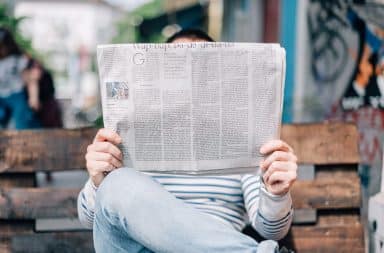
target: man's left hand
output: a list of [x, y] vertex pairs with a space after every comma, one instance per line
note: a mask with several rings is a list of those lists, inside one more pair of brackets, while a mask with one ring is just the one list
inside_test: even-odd
[[272, 140], [263, 145], [260, 149], [260, 153], [266, 156], [264, 160], [260, 162], [260, 166], [262, 173], [262, 178], [266, 188], [268, 192], [273, 194], [282, 196], [288, 192], [295, 181], [297, 177], [297, 158], [292, 148], [288, 144], [283, 141], [279, 140]]

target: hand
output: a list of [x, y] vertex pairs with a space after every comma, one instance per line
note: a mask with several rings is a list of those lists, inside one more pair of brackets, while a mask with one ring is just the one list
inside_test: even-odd
[[278, 195], [283, 195], [287, 193], [290, 189], [292, 185], [295, 181], [297, 177], [297, 158], [292, 149], [288, 144], [280, 140], [272, 140], [263, 145], [260, 149], [260, 153], [267, 156], [260, 164], [261, 171], [263, 172], [262, 178], [266, 187], [267, 191], [273, 194]]
[[42, 73], [42, 69], [38, 66], [36, 65], [32, 67], [29, 71], [29, 81], [32, 82], [37, 82], [41, 79]]
[[42, 70], [41, 68], [37, 66], [34, 66], [30, 69], [24, 70], [22, 74], [22, 77], [25, 83], [38, 82], [41, 78], [42, 74]]
[[111, 130], [107, 129], [100, 129], [97, 133], [92, 144], [88, 146], [86, 155], [85, 156], [86, 162], [86, 166], [91, 179], [95, 186], [98, 187], [108, 172], [113, 170], [122, 166], [122, 160], [123, 158], [122, 153], [116, 145], [120, 144], [122, 140], [120, 136], [115, 132]]
[[31, 108], [35, 111], [38, 111], [40, 108], [40, 103], [38, 98], [36, 97], [31, 96], [28, 100], [28, 103], [30, 107]]

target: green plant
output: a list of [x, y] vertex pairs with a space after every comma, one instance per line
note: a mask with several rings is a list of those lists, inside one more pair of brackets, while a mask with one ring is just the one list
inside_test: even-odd
[[13, 35], [17, 44], [19, 45], [22, 50], [31, 55], [34, 57], [37, 57], [37, 52], [33, 49], [31, 40], [23, 35], [20, 30], [20, 23], [28, 17], [15, 17], [11, 15], [6, 4], [0, 4], [0, 27], [3, 27], [8, 29]]
[[130, 12], [125, 14], [116, 24], [117, 32], [115, 37], [113, 38], [112, 43], [123, 43], [146, 42], [163, 42], [165, 39], [161, 33], [154, 34], [149, 38], [147, 38], [144, 42], [140, 35], [138, 28], [143, 19], [150, 18], [160, 15], [164, 12], [164, 0], [152, 0], [145, 4], [140, 6], [134, 10]]

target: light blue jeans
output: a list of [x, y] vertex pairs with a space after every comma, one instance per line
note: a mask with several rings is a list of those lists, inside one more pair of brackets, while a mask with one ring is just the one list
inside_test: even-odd
[[198, 210], [178, 199], [168, 192], [159, 184], [151, 178], [133, 169], [121, 168], [110, 173], [104, 180], [97, 191], [94, 225], [93, 229], [94, 245], [97, 253], [116, 253], [120, 252], [141, 253], [155, 252], [160, 253], [164, 252], [187, 253], [234, 253], [239, 252], [243, 253], [260, 252], [265, 253], [278, 252], [277, 242], [269, 240], [258, 243], [253, 239], [216, 219]]

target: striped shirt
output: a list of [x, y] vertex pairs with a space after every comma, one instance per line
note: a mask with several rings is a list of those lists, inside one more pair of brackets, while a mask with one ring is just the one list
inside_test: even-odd
[[[291, 198], [289, 193], [283, 196], [277, 196], [270, 193], [266, 190], [260, 176], [250, 175], [204, 176], [170, 175], [166, 174], [148, 174], [156, 181], [176, 197], [195, 208], [231, 226], [238, 231], [242, 230], [248, 221], [264, 238], [277, 240], [283, 237], [288, 231], [293, 215]], [[80, 221], [87, 227], [92, 228], [93, 222], [96, 191], [97, 190], [89, 180], [79, 194], [78, 207]]]

